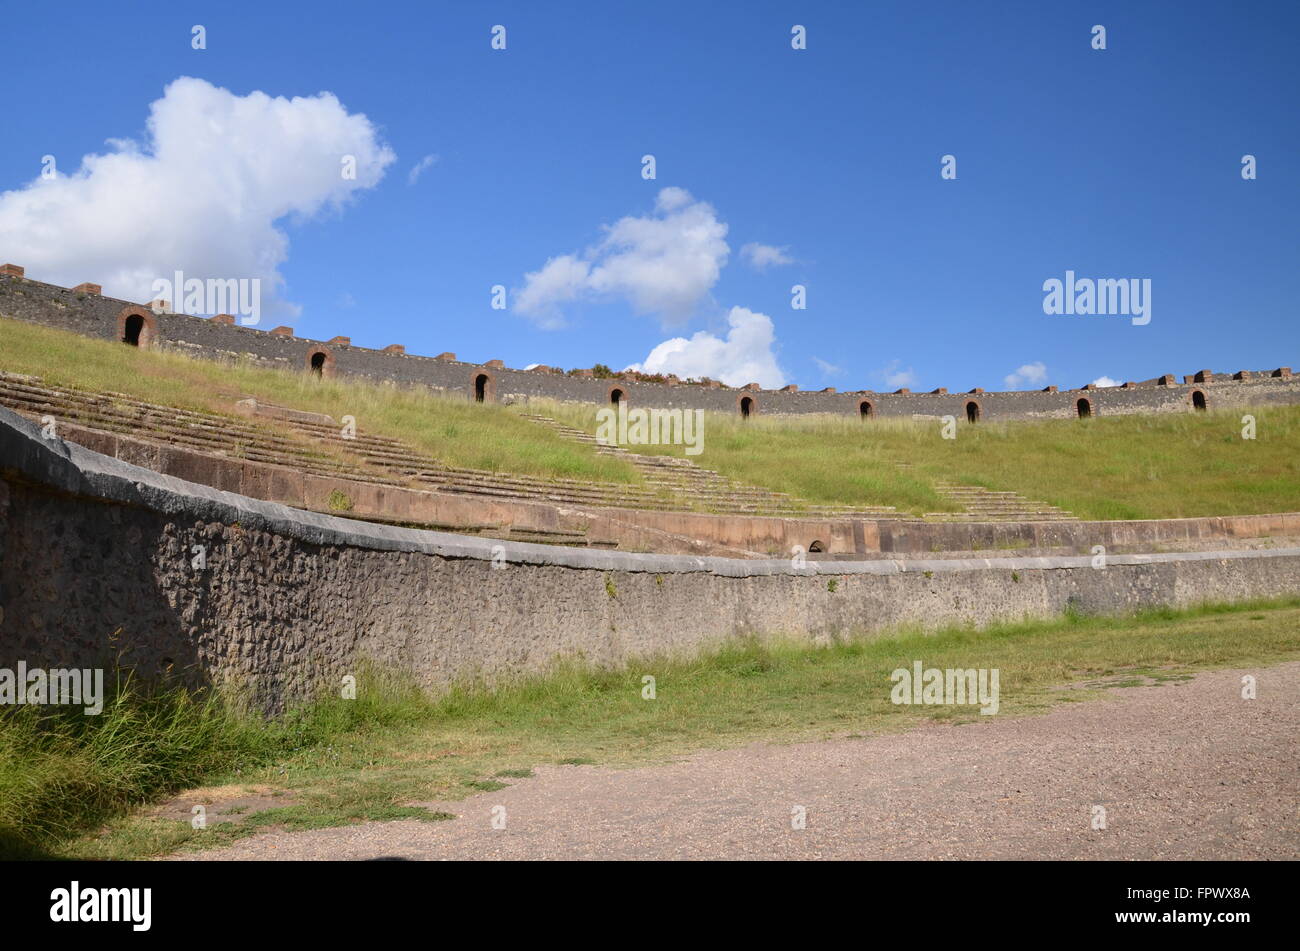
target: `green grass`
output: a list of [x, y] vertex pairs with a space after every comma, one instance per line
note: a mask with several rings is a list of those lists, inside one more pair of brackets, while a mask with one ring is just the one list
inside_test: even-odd
[[[901, 511], [916, 513], [957, 510], [934, 491], [930, 478], [901, 470], [893, 463], [889, 442], [867, 437], [897, 426], [888, 421], [870, 434], [855, 420], [842, 420], [824, 416], [739, 419], [719, 413], [705, 413], [703, 454], [685, 457], [682, 446], [626, 446], [637, 453], [671, 455], [687, 459], [744, 483], [788, 493], [800, 501], [854, 505], [893, 505]], [[598, 407], [543, 401], [529, 407], [594, 435]]]
[[356, 417], [358, 429], [404, 440], [449, 465], [551, 478], [572, 478], [615, 483], [641, 483], [640, 473], [623, 461], [595, 453], [590, 446], [568, 441], [502, 406], [474, 404], [462, 398], [444, 397], [426, 388], [404, 388], [349, 379], [321, 379], [309, 373], [213, 362], [174, 353], [140, 349], [0, 317], [0, 370], [38, 376], [50, 383], [83, 390], [118, 392], [155, 403], [231, 415], [236, 400], [249, 396], [302, 410], [327, 414], [339, 421], [345, 414]]
[[[546, 675], [518, 679], [493, 689], [466, 683], [435, 699], [396, 679], [366, 674], [353, 701], [328, 699], [269, 723], [235, 714], [214, 700], [196, 700], [174, 691], [153, 697], [135, 690], [123, 692], [102, 718], [48, 718], [37, 725], [29, 707], [8, 710], [0, 728], [0, 851], [86, 858], [134, 858], [220, 844], [270, 827], [313, 828], [378, 818], [445, 818], [423, 805], [500, 787], [543, 764], [628, 764], [657, 762], [699, 749], [732, 747], [756, 740], [784, 741], [900, 730], [927, 720], [988, 721], [969, 708], [895, 706], [889, 702], [889, 672], [919, 659], [928, 667], [999, 668], [1002, 716], [1041, 712], [1055, 703], [1088, 699], [1110, 683], [1171, 683], [1197, 669], [1264, 665], [1300, 657], [1300, 598], [1278, 602], [1148, 613], [1134, 618], [1081, 618], [896, 635], [817, 647], [785, 642], [741, 642], [691, 658], [649, 658], [612, 671], [566, 661]], [[288, 803], [197, 832], [185, 821], [150, 816], [134, 807], [196, 783], [272, 787]], [[656, 677], [656, 700], [641, 697], [645, 674]]]
[[[127, 673], [119, 671], [99, 716], [85, 716], [79, 707], [6, 706], [0, 709], [0, 858], [42, 856], [50, 845], [87, 833], [106, 819], [215, 775], [240, 772], [359, 731], [392, 729], [427, 722], [428, 696], [410, 684], [370, 671], [364, 675], [365, 688], [355, 701], [329, 697], [270, 721], [245, 711], [235, 695], [166, 685], [145, 689]], [[342, 804], [335, 803], [344, 818], [352, 816]], [[370, 811], [383, 804], [367, 803]]]
[[[939, 423], [910, 420], [759, 416], [747, 420], [714, 412], [705, 415], [703, 453], [693, 461], [736, 479], [822, 503], [887, 504], [912, 513], [953, 509], [936, 495], [931, 485], [944, 481], [1014, 492], [1067, 509], [1080, 518], [1105, 520], [1278, 513], [1300, 510], [1300, 405], [1158, 415], [1104, 416], [1075, 420], [958, 423], [956, 439], [942, 440]], [[546, 412], [572, 425], [595, 433], [595, 407], [555, 404]], [[1248, 412], [1256, 418], [1257, 438], [1241, 439], [1241, 417]], [[638, 452], [683, 455], [681, 446], [629, 447]]]
[[[892, 506], [913, 514], [957, 509], [934, 492], [933, 483], [944, 481], [1019, 492], [1028, 499], [1049, 502], [1086, 519], [1135, 519], [1271, 513], [1300, 510], [1300, 405], [1198, 413], [1096, 417], [1084, 420], [958, 424], [956, 440], [942, 440], [938, 423], [908, 420], [761, 416], [745, 420], [726, 414], [706, 413], [704, 452], [692, 460], [745, 483], [788, 493], [807, 502]], [[405, 440], [448, 464], [493, 471], [628, 484], [644, 482], [633, 466], [521, 418], [513, 409], [439, 396], [434, 391], [346, 380], [321, 380], [307, 373], [214, 363], [177, 354], [140, 350], [0, 317], [0, 369], [40, 376], [53, 383], [95, 391], [117, 391], [160, 403], [231, 414], [234, 401], [245, 395], [335, 417], [354, 415], [362, 429]], [[593, 433], [596, 407], [548, 402], [529, 406]], [[1241, 439], [1241, 416], [1248, 411], [1257, 418], [1257, 439]], [[682, 455], [682, 446], [648, 447], [636, 451]]]

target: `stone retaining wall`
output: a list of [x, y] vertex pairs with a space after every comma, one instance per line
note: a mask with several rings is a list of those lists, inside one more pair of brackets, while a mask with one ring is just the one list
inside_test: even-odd
[[37, 427], [5, 410], [0, 415], [0, 667], [83, 666], [118, 657], [148, 677], [169, 666], [196, 681], [233, 677], [250, 685], [265, 708], [273, 709], [354, 672], [362, 658], [410, 672], [432, 689], [458, 678], [539, 670], [559, 656], [580, 655], [596, 663], [615, 664], [650, 654], [693, 651], [741, 636], [794, 636], [817, 642], [874, 634], [901, 625], [983, 624], [1004, 619], [1054, 617], [1066, 609], [1103, 613], [1300, 593], [1300, 549], [1115, 556], [1100, 570], [1085, 557], [810, 562], [800, 569], [788, 561], [639, 554], [511, 543], [351, 521], [259, 501], [142, 469], [71, 444], [42, 438]]

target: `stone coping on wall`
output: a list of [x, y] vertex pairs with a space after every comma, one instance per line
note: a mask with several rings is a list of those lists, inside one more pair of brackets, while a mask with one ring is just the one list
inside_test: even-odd
[[[959, 573], [992, 568], [1038, 570], [1087, 568], [1092, 562], [1091, 556], [843, 560], [820, 562], [812, 560], [797, 568], [789, 558], [754, 560], [593, 550], [498, 540], [362, 522], [297, 509], [235, 494], [154, 472], [57, 439], [44, 439], [38, 426], [0, 406], [0, 473], [73, 495], [148, 508], [172, 517], [240, 525], [314, 544], [347, 546], [380, 551], [420, 552], [451, 559], [504, 560], [509, 563], [604, 571], [675, 574], [700, 572], [735, 578], [781, 575], [891, 575], [922, 572]], [[1300, 548], [1108, 555], [1107, 566], [1142, 565], [1175, 562], [1221, 562], [1300, 555]]]

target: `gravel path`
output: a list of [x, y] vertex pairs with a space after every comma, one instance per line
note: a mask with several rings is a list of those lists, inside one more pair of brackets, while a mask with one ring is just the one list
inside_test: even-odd
[[[739, 749], [701, 753], [674, 764], [622, 769], [593, 766], [548, 766], [502, 790], [429, 806], [457, 814], [457, 821], [369, 823], [321, 831], [264, 833], [220, 850], [176, 856], [185, 859], [891, 859], [940, 858], [1295, 859], [1300, 856], [1300, 662], [1270, 668], [1202, 673], [1192, 681], [1110, 691], [1109, 699], [1061, 706], [1041, 717], [989, 718], [967, 726], [929, 725], [901, 734], [788, 745], [755, 744]], [[1258, 678], [1258, 700], [1241, 700], [1241, 678], [1246, 672]], [[1094, 806], [1104, 806], [1106, 829], [1092, 829]], [[792, 810], [806, 809], [806, 828], [792, 829]], [[493, 829], [493, 807], [504, 807], [505, 829]]]

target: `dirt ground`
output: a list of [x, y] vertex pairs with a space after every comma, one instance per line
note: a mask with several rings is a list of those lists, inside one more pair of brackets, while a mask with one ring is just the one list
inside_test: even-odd
[[[1040, 717], [984, 717], [969, 726], [930, 725], [899, 734], [788, 745], [756, 744], [737, 749], [701, 753], [671, 764], [624, 769], [595, 766], [543, 766], [502, 790], [428, 805], [459, 817], [445, 822], [398, 821], [303, 832], [269, 832], [218, 850], [178, 855], [178, 859], [762, 859], [1293, 859], [1300, 857], [1300, 662], [1270, 668], [1203, 673], [1188, 681], [1110, 690], [1105, 699], [1063, 705]], [[1242, 699], [1242, 675], [1257, 677], [1258, 699]]]

